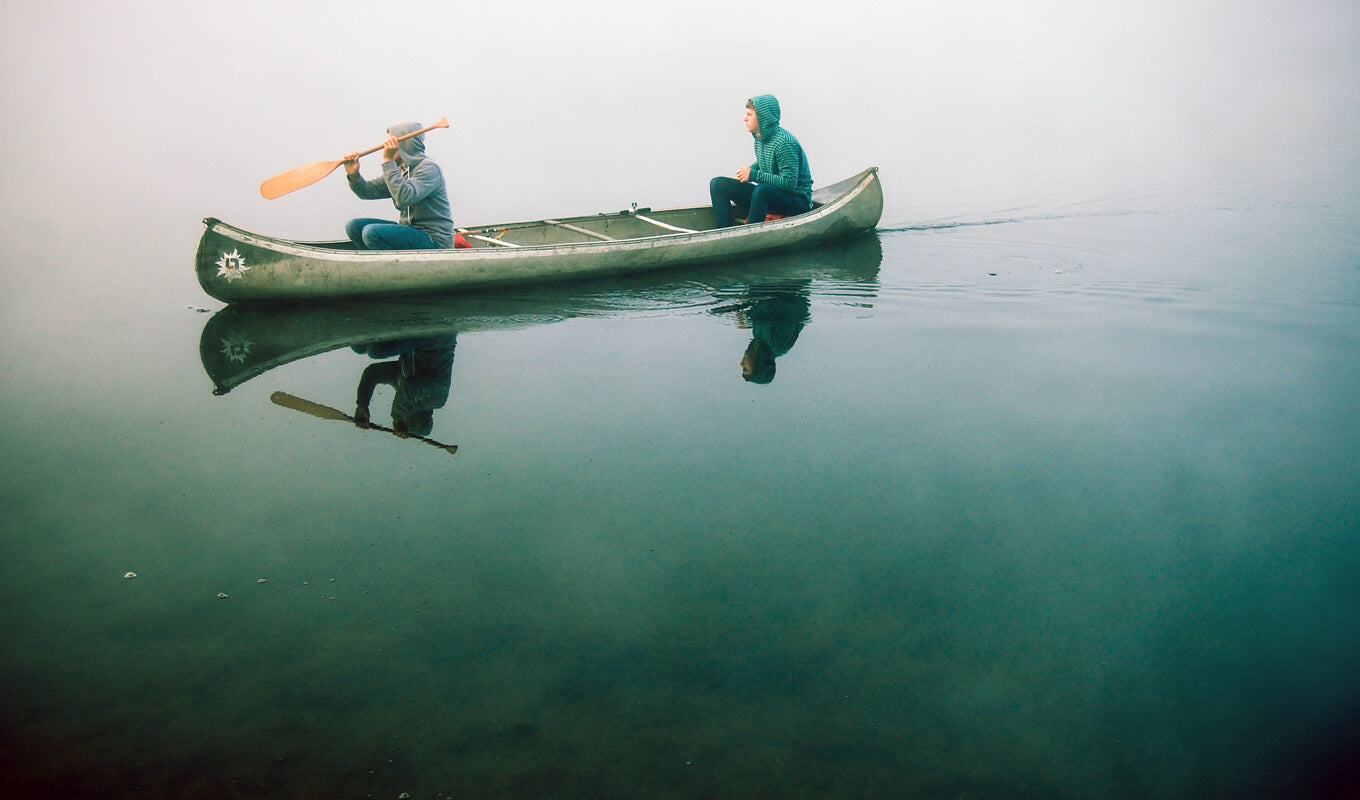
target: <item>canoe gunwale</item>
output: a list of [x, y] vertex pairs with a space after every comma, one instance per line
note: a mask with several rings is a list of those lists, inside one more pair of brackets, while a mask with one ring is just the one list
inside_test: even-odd
[[[524, 244], [513, 247], [392, 251], [357, 251], [345, 241], [313, 242], [282, 239], [248, 231], [208, 217], [195, 261], [199, 280], [206, 293], [222, 301], [310, 300], [490, 288], [515, 283], [548, 282], [752, 256], [831, 240], [872, 229], [881, 217], [882, 195], [874, 166], [857, 175], [814, 191], [814, 208], [805, 214], [756, 224], [687, 232], [660, 232], [646, 236], [564, 243]], [[248, 250], [240, 254], [247, 269], [223, 280], [220, 256], [234, 246]], [[542, 219], [515, 223], [459, 228], [475, 232], [515, 230], [553, 225]], [[641, 213], [641, 211], [552, 218], [553, 222], [572, 224]], [[856, 220], [841, 217], [866, 191], [870, 195]], [[707, 206], [645, 211], [649, 216], [694, 212]]]

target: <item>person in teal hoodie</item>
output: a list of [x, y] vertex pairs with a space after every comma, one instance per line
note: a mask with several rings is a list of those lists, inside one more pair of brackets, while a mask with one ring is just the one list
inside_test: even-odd
[[398, 141], [398, 137], [417, 131], [422, 127], [419, 123], [409, 122], [389, 126], [383, 153], [382, 175], [370, 181], [360, 175], [357, 154], [349, 154], [344, 161], [350, 188], [361, 199], [391, 199], [399, 212], [399, 222], [373, 218], [353, 219], [346, 226], [346, 233], [358, 249], [391, 250], [453, 248], [455, 233], [444, 177], [439, 167], [424, 154], [423, 134]]
[[745, 123], [754, 140], [755, 163], [737, 168], [735, 178], [723, 176], [713, 178], [710, 183], [710, 194], [717, 228], [734, 225], [733, 206], [744, 213], [749, 223], [763, 222], [768, 213], [790, 216], [811, 210], [812, 178], [805, 152], [796, 138], [780, 125], [781, 113], [779, 103], [773, 95], [765, 94], [749, 99], [746, 105]]

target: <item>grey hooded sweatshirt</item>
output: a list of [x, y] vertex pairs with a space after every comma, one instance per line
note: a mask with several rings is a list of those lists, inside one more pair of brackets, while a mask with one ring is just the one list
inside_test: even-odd
[[[400, 213], [399, 223], [425, 231], [439, 248], [453, 248], [455, 231], [443, 174], [438, 165], [425, 156], [422, 134], [400, 141], [398, 160], [382, 162], [382, 177], [368, 181], [357, 173], [348, 176], [349, 185], [355, 195], [363, 199], [391, 198]], [[420, 129], [420, 123], [397, 123], [386, 130], [389, 134], [399, 137]]]

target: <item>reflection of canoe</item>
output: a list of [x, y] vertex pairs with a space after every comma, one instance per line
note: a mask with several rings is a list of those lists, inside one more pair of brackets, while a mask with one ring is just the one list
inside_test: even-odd
[[426, 300], [338, 301], [297, 306], [265, 305], [228, 305], [207, 321], [200, 337], [200, 357], [218, 395], [276, 367], [333, 350], [380, 341], [409, 340], [446, 334], [520, 328], [575, 318], [655, 311], [691, 310], [705, 312], [733, 303], [756, 287], [792, 281], [811, 281], [814, 297], [823, 286], [827, 295], [842, 300], [849, 296], [861, 302], [875, 295], [882, 252], [878, 236], [871, 234], [797, 255], [783, 255], [656, 275], [633, 276], [541, 287], [534, 291], [468, 293]]
[[714, 230], [709, 206], [655, 211], [643, 209], [589, 216], [485, 226], [462, 231], [474, 246], [468, 249], [412, 251], [357, 251], [347, 242], [296, 242], [247, 232], [210, 218], [195, 257], [197, 276], [206, 293], [222, 301], [313, 300], [380, 295], [415, 294], [548, 282], [655, 270], [687, 264], [705, 263], [805, 248], [871, 230], [880, 220], [884, 198], [875, 167], [849, 179], [814, 191], [814, 210], [796, 217]]

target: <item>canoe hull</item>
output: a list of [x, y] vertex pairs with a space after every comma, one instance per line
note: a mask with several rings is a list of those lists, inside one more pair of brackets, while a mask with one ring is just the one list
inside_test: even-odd
[[[210, 296], [225, 302], [309, 300], [458, 291], [626, 274], [798, 249], [844, 238], [872, 229], [882, 216], [883, 196], [875, 167], [814, 193], [815, 209], [797, 217], [724, 229], [677, 232], [608, 241], [579, 237], [585, 241], [512, 247], [480, 246], [473, 249], [414, 251], [356, 251], [340, 243], [304, 243], [257, 235], [209, 218], [196, 255], [196, 270], [201, 286]], [[694, 218], [702, 208], [649, 213], [653, 218]], [[485, 228], [528, 232], [538, 222]], [[608, 223], [607, 215], [574, 220], [584, 225]], [[614, 222], [616, 229], [631, 221], [621, 219]]]

